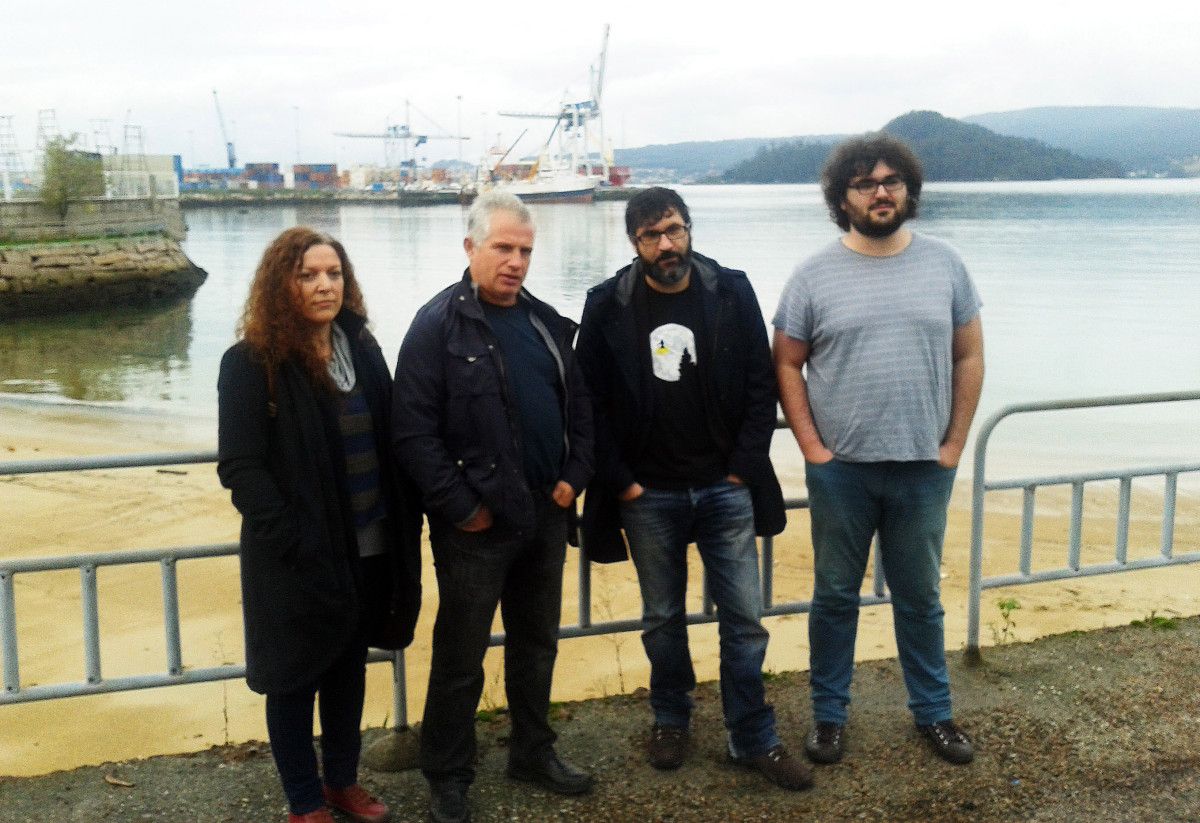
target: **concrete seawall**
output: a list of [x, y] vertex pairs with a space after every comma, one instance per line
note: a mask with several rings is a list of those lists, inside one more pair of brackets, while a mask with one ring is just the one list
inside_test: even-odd
[[161, 234], [106, 239], [0, 246], [0, 319], [114, 305], [127, 305], [163, 302], [192, 295], [208, 275], [189, 260], [176, 240]]

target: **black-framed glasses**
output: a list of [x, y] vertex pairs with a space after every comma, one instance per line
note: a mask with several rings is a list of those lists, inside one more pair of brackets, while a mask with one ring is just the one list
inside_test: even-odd
[[880, 180], [872, 178], [865, 178], [856, 182], [850, 183], [848, 187], [865, 196], [874, 194], [880, 185], [889, 193], [895, 193], [907, 185], [903, 177], [892, 175]]
[[653, 246], [658, 244], [664, 235], [673, 243], [677, 243], [686, 238], [690, 230], [690, 224], [677, 224], [663, 231], [652, 230], [648, 230], [640, 235], [636, 236], [636, 240], [639, 245], [648, 246]]

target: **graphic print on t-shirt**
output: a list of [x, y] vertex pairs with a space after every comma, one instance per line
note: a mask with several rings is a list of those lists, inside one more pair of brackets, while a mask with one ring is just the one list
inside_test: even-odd
[[661, 380], [674, 383], [681, 379], [682, 368], [695, 369], [697, 364], [695, 337], [691, 329], [677, 323], [667, 323], [653, 330], [649, 336], [654, 376]]

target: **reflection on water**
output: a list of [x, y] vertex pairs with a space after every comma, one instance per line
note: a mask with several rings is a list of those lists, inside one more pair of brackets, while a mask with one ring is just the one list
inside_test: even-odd
[[176, 391], [188, 384], [188, 354], [192, 333], [191, 301], [183, 301], [167, 307], [110, 309], [32, 320], [19, 320], [0, 323], [0, 392], [56, 396], [85, 402], [120, 403], [132, 400], [157, 405], [183, 399]]
[[[1011, 402], [1183, 389], [1200, 385], [1200, 234], [1192, 227], [1200, 207], [1200, 180], [1142, 181], [929, 184], [924, 188], [917, 230], [944, 238], [959, 248], [982, 294], [988, 370], [978, 419]], [[230, 343], [261, 251], [279, 231], [302, 222], [331, 233], [344, 241], [363, 287], [374, 330], [390, 363], [414, 314], [430, 297], [461, 276], [466, 263], [462, 246], [466, 210], [456, 205], [400, 209], [391, 205], [309, 204], [296, 206], [188, 211], [186, 251], [210, 276], [186, 308], [0, 325], [0, 389], [162, 407], [215, 418], [217, 370], [221, 354]], [[838, 236], [817, 186], [681, 186], [691, 212], [694, 248], [728, 266], [747, 271], [768, 318], [795, 264]], [[624, 230], [624, 202], [600, 202], [589, 205], [533, 205], [538, 232], [527, 287], [567, 315], [578, 319], [588, 289], [613, 273], [634, 256]], [[1076, 444], [1105, 455], [1128, 451], [1142, 457], [1192, 454], [1200, 440], [1200, 416], [1194, 403], [1188, 408], [1145, 407], [1107, 424], [1080, 424]], [[1013, 447], [1023, 461], [1042, 456], [1055, 460], [1066, 441], [1060, 428], [1073, 415], [1059, 414], [1004, 424], [1021, 442]]]

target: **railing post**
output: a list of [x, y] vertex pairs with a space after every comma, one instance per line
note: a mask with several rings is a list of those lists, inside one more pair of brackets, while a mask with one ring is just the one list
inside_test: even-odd
[[175, 558], [163, 558], [160, 562], [161, 573], [165, 639], [168, 673], [176, 676], [182, 673], [182, 657], [180, 631], [176, 565]]
[[1177, 474], [1171, 472], [1165, 476], [1164, 491], [1164, 507], [1160, 547], [1161, 555], [1165, 558], [1170, 558], [1173, 554], [1175, 516], [1176, 510], [1177, 484]]
[[393, 658], [393, 715], [395, 719], [393, 727], [395, 731], [401, 731], [408, 727], [406, 669], [403, 649], [394, 651]]
[[0, 626], [3, 630], [2, 644], [3, 648], [4, 686], [7, 693], [14, 693], [20, 690], [20, 684], [14, 585], [14, 573], [7, 571], [0, 571]]
[[96, 565], [80, 565], [81, 585], [81, 595], [85, 661], [85, 676], [88, 683], [98, 683], [102, 680], [100, 647]]

